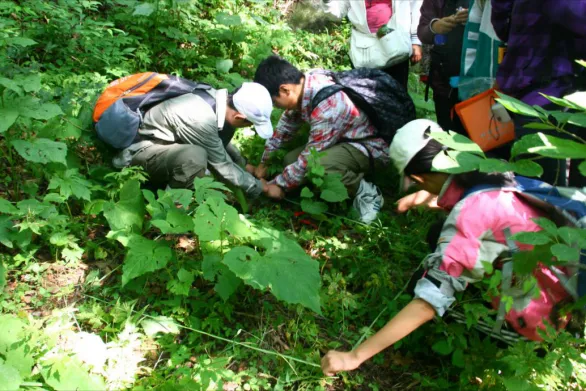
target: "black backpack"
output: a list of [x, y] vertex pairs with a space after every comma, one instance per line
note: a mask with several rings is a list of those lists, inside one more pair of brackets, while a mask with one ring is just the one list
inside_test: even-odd
[[346, 93], [353, 103], [366, 114], [377, 130], [377, 136], [383, 139], [390, 144], [397, 130], [416, 118], [414, 102], [405, 89], [393, 78], [381, 70], [369, 68], [358, 68], [352, 70], [339, 72], [325, 71], [316, 71], [331, 77], [336, 84], [321, 89], [314, 97], [311, 102], [311, 111], [315, 109], [320, 102], [340, 91]]

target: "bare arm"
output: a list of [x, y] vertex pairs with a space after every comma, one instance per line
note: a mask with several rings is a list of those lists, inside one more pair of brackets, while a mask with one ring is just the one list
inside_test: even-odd
[[435, 311], [433, 307], [425, 301], [420, 299], [414, 299], [393, 318], [380, 330], [376, 334], [365, 341], [356, 350], [348, 352], [329, 351], [322, 359], [321, 367], [325, 375], [332, 376], [337, 372], [351, 370], [355, 369], [365, 361], [405, 337], [435, 316]]

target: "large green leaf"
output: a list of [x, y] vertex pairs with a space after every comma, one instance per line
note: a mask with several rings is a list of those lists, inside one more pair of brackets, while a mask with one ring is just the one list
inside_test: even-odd
[[12, 366], [2, 362], [0, 365], [0, 384], [1, 389], [6, 390], [19, 390], [21, 385], [23, 381], [20, 374], [18, 370]]
[[14, 107], [8, 106], [0, 107], [0, 133], [2, 133], [9, 129], [13, 125], [16, 120], [18, 116], [18, 109]]
[[221, 183], [216, 181], [210, 177], [204, 177], [202, 178], [196, 178], [194, 181], [195, 193], [195, 197], [196, 201], [200, 204], [204, 202], [207, 198], [212, 197], [219, 198], [225, 200], [226, 196], [221, 191], [230, 191], [225, 185]]
[[579, 159], [586, 158], [586, 144], [579, 143], [575, 141], [562, 139], [557, 137], [538, 133], [540, 141], [540, 143], [531, 147], [526, 150], [530, 153], [533, 153], [552, 158], [564, 159], [569, 158], [573, 159], [574, 158]]
[[499, 159], [490, 158], [484, 160], [479, 163], [479, 171], [486, 173], [499, 172], [503, 172], [512, 171], [512, 167], [510, 163]]
[[567, 262], [578, 261], [580, 258], [580, 250], [577, 248], [571, 247], [565, 244], [557, 243], [551, 246], [551, 251], [554, 256], [560, 261], [569, 261]]
[[47, 121], [44, 127], [40, 129], [37, 135], [38, 137], [47, 138], [53, 140], [61, 140], [69, 138], [80, 139], [84, 126], [83, 122], [76, 118], [72, 117], [63, 118], [61, 117], [56, 117]]
[[553, 240], [546, 233], [540, 232], [520, 232], [513, 235], [511, 239], [518, 241], [522, 243], [534, 245], [542, 245], [550, 242]]
[[219, 240], [226, 237], [227, 233], [242, 238], [249, 237], [252, 233], [240, 218], [236, 209], [226, 204], [223, 199], [215, 197], [209, 197], [197, 208], [194, 220], [194, 232], [197, 234], [200, 241], [208, 241]]
[[340, 174], [334, 173], [336, 174], [329, 174], [324, 177], [324, 182], [321, 187], [321, 191], [320, 198], [328, 202], [340, 202], [344, 200], [349, 198], [347, 190], [343, 183], [341, 181], [342, 178]]
[[26, 96], [22, 98], [18, 101], [19, 113], [22, 116], [42, 120], [48, 120], [59, 115], [63, 115], [64, 114], [61, 109], [57, 104], [48, 102], [46, 103], [40, 103], [39, 99]]
[[171, 292], [178, 295], [188, 296], [194, 279], [194, 273], [183, 268], [178, 271], [176, 278], [170, 280], [167, 285], [167, 289]]
[[301, 207], [304, 212], [311, 214], [318, 215], [324, 213], [328, 210], [328, 206], [324, 202], [316, 201], [312, 199], [306, 199], [308, 198], [301, 200]]
[[178, 234], [187, 233], [192, 231], [194, 226], [193, 220], [184, 210], [175, 208], [168, 211], [165, 220], [152, 220], [151, 223], [155, 226], [160, 229], [162, 233], [167, 234]]
[[216, 69], [221, 73], [228, 73], [233, 66], [233, 60], [229, 59], [218, 59], [216, 62]]
[[0, 213], [9, 214], [14, 214], [18, 213], [18, 209], [9, 201], [5, 199], [1, 198], [0, 199]]
[[12, 141], [12, 144], [21, 157], [28, 161], [38, 163], [42, 163], [44, 164], [52, 162], [62, 163], [62, 164], [66, 165], [67, 145], [63, 143], [41, 138], [30, 141], [22, 140], [16, 140]]
[[534, 161], [526, 159], [522, 159], [512, 163], [512, 171], [524, 176], [533, 177], [540, 177], [543, 173], [543, 169], [541, 165]]
[[437, 342], [432, 345], [432, 349], [436, 352], [441, 355], [448, 355], [453, 351], [453, 347], [450, 341], [444, 339]]
[[26, 344], [21, 344], [17, 348], [11, 349], [7, 351], [6, 355], [6, 364], [11, 366], [18, 370], [18, 371], [23, 378], [28, 378], [31, 374], [31, 369], [35, 363], [35, 359], [32, 355], [31, 348]]
[[20, 319], [14, 316], [10, 315], [0, 315], [0, 353], [5, 354], [9, 349], [11, 345], [22, 340], [23, 335], [25, 327], [25, 323]]
[[13, 241], [13, 230], [14, 224], [10, 216], [0, 216], [0, 243], [9, 248], [13, 248], [12, 239]]
[[473, 171], [479, 168], [481, 163], [484, 159], [477, 155], [469, 152], [453, 151], [448, 151], [445, 153], [438, 153], [435, 157], [432, 163], [433, 169], [435, 171], [443, 172], [453, 174], [468, 172]]
[[257, 233], [265, 238], [255, 241], [256, 245], [265, 249], [264, 256], [249, 247], [235, 247], [225, 254], [223, 261], [235, 275], [239, 277], [248, 285], [261, 290], [268, 289], [279, 299], [289, 303], [298, 303], [321, 314], [319, 292], [320, 284], [319, 263], [308, 256], [297, 243], [285, 237], [279, 232], [266, 229]]
[[559, 227], [558, 230], [558, 235], [569, 245], [573, 245], [577, 244], [581, 249], [586, 249], [586, 230], [577, 228], [565, 227]]
[[140, 183], [136, 180], [130, 180], [124, 184], [120, 192], [120, 200], [116, 203], [108, 202], [103, 205], [104, 214], [110, 226], [111, 230], [116, 231], [129, 231], [140, 232], [143, 223], [145, 210], [144, 201], [140, 188]]
[[534, 108], [519, 100], [501, 93], [497, 92], [499, 99], [495, 99], [504, 106], [510, 111], [516, 114], [520, 114], [525, 116], [534, 117], [540, 118], [540, 113]]
[[217, 282], [214, 289], [224, 301], [228, 300], [228, 299], [237, 289], [242, 283], [242, 280], [224, 265], [220, 265], [223, 267], [220, 273], [217, 278]]
[[429, 136], [437, 141], [442, 144], [456, 151], [474, 152], [484, 156], [484, 153], [478, 145], [468, 138], [460, 134], [453, 132], [430, 132]]
[[167, 334], [179, 334], [180, 330], [179, 325], [175, 320], [169, 317], [165, 316], [158, 316], [154, 317], [149, 317], [141, 321], [141, 325], [145, 332], [145, 334], [151, 338], [155, 337], [158, 333]]
[[239, 15], [231, 15], [223, 12], [216, 14], [216, 21], [221, 24], [227, 26], [237, 26], [243, 23]]
[[12, 38], [7, 38], [6, 41], [8, 45], [16, 45], [24, 47], [31, 46], [37, 44], [37, 42], [32, 39], [23, 37], [14, 37]]
[[103, 390], [107, 389], [104, 381], [102, 377], [96, 375], [90, 374], [79, 359], [64, 354], [50, 358], [51, 366], [43, 365], [41, 368], [41, 373], [46, 383], [56, 391], [69, 391], [73, 390], [82, 391], [88, 391]]
[[134, 11], [132, 15], [135, 16], [149, 16], [154, 12], [155, 12], [156, 8], [155, 4], [146, 2], [143, 2], [135, 7]]
[[18, 82], [26, 92], [36, 92], [40, 90], [42, 86], [41, 83], [41, 78], [39, 74], [29, 74], [29, 75], [21, 77], [17, 79]]
[[59, 189], [60, 195], [66, 199], [72, 196], [78, 199], [83, 199], [91, 202], [91, 190], [90, 192], [91, 183], [80, 175], [78, 169], [68, 169], [62, 174], [54, 175], [51, 179], [48, 189]]
[[0, 78], [0, 85], [4, 86], [7, 89], [15, 92], [19, 95], [22, 95], [22, 89], [19, 84], [15, 81], [7, 78], [1, 77]]
[[133, 235], [128, 242], [127, 246], [128, 251], [124, 260], [122, 279], [122, 285], [126, 285], [130, 280], [150, 272], [158, 270], [166, 266], [169, 261], [173, 258], [173, 252], [167, 243], [154, 241], [145, 238], [137, 235]]

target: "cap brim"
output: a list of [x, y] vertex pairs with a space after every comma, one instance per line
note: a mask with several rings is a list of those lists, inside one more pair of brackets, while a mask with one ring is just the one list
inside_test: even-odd
[[272, 137], [273, 135], [273, 128], [271, 123], [269, 122], [264, 122], [266, 123], [258, 124], [254, 124], [254, 126], [255, 130], [260, 137], [264, 139], [268, 139]]

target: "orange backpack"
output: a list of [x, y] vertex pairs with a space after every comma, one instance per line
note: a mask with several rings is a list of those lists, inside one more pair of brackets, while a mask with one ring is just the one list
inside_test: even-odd
[[205, 91], [213, 88], [206, 84], [192, 81], [175, 76], [150, 72], [145, 72], [124, 77], [111, 82], [97, 100], [94, 110], [93, 118], [98, 136], [105, 142], [115, 148], [120, 149], [126, 148], [138, 139], [138, 130], [141, 124], [144, 113], [157, 104], [165, 100], [189, 93], [194, 93], [200, 96], [215, 109], [215, 99]]

